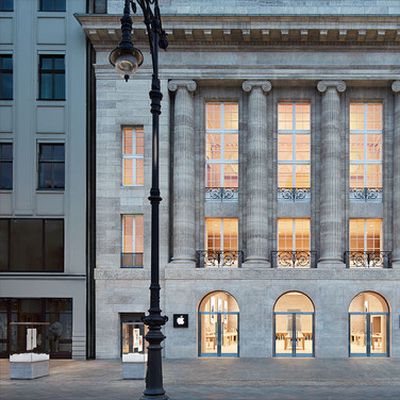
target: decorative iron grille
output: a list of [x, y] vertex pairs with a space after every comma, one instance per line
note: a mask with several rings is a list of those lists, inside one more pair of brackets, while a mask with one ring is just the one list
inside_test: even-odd
[[317, 253], [316, 251], [271, 251], [272, 266], [275, 268], [316, 268]]
[[196, 264], [198, 268], [217, 267], [241, 267], [243, 260], [243, 251], [239, 250], [235, 251], [200, 250], [199, 250], [196, 252], [197, 256], [197, 264]]
[[380, 202], [382, 201], [383, 193], [383, 189], [381, 188], [350, 188], [350, 200], [355, 201], [376, 202]]
[[345, 254], [345, 260], [347, 268], [391, 268], [392, 263], [391, 258], [392, 252], [388, 251], [346, 251]]
[[206, 187], [206, 192], [205, 196], [207, 201], [237, 201], [238, 199], [238, 188], [236, 187]]
[[309, 188], [278, 188], [278, 201], [306, 202], [311, 200], [311, 189]]
[[142, 268], [143, 266], [143, 253], [121, 253], [121, 267], [124, 268]]

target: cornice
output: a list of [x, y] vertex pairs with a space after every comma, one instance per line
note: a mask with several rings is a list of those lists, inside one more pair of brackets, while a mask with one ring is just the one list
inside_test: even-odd
[[[197, 47], [202, 46], [241, 46], [294, 46], [303, 47], [312, 46], [345, 47], [349, 46], [360, 47], [390, 45], [395, 47], [400, 46], [400, 16], [383, 17], [377, 16], [237, 16], [168, 16], [163, 16], [163, 25], [168, 35], [170, 47], [181, 46]], [[119, 40], [120, 34], [120, 15], [111, 15], [85, 14], [75, 16], [95, 48], [101, 49], [115, 47]], [[134, 34], [134, 38], [136, 43], [147, 45], [147, 34], [141, 17], [133, 16]]]

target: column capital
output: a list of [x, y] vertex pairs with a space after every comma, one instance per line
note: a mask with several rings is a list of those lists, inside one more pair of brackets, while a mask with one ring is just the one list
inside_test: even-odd
[[262, 92], [267, 93], [272, 90], [272, 85], [270, 81], [269, 81], [248, 80], [242, 83], [242, 89], [246, 92], [251, 92], [254, 87], [259, 87], [264, 91]]
[[397, 94], [398, 93], [400, 92], [400, 81], [394, 81], [391, 86], [392, 91]]
[[173, 92], [177, 91], [179, 87], [180, 88], [184, 88], [188, 91], [190, 92], [194, 92], [196, 90], [197, 86], [196, 82], [193, 80], [172, 80], [168, 82], [168, 89]]
[[330, 81], [326, 80], [328, 81], [322, 81], [318, 82], [317, 86], [317, 90], [322, 93], [326, 92], [327, 89], [331, 87], [335, 88], [340, 94], [346, 90], [346, 83], [343, 81]]

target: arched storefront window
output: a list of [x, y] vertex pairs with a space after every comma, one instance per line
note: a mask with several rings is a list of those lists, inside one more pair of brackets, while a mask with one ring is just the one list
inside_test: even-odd
[[239, 308], [235, 299], [227, 292], [219, 291], [208, 294], [202, 301], [199, 308], [199, 355], [208, 357], [231, 356], [239, 357]]
[[389, 356], [389, 308], [385, 299], [379, 294], [372, 292], [362, 292], [355, 297], [352, 301], [349, 308], [349, 352], [350, 356], [362, 356], [366, 357], [373, 356]]
[[314, 357], [314, 306], [311, 300], [307, 296], [302, 293], [293, 291], [284, 294], [278, 299], [274, 307], [274, 356], [297, 357]]

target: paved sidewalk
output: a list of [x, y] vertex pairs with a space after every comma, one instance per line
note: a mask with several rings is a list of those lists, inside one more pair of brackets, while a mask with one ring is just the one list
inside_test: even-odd
[[[280, 400], [400, 400], [400, 360], [386, 359], [347, 359], [343, 360], [297, 359], [241, 359], [230, 359], [164, 360], [165, 387], [171, 400], [224, 400], [249, 400], [253, 399]], [[10, 381], [8, 360], [0, 360], [0, 400], [114, 400], [139, 399], [144, 386], [144, 381], [125, 381], [121, 379], [122, 373], [121, 364], [116, 361], [65, 361], [53, 360], [50, 365], [50, 376], [32, 381]]]

